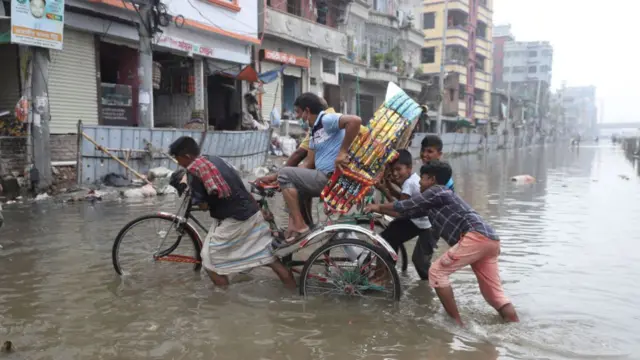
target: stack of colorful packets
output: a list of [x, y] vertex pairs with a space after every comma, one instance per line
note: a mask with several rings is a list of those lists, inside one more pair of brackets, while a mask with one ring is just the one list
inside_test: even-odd
[[376, 112], [368, 127], [363, 127], [349, 149], [350, 161], [348, 166], [341, 170], [337, 170], [323, 190], [321, 196], [325, 205], [325, 210], [332, 212], [345, 213], [349, 211], [353, 205], [359, 201], [382, 176], [386, 165], [399, 155], [393, 148], [404, 132], [418, 117], [423, 109], [397, 86], [390, 83], [389, 87], [394, 92]]

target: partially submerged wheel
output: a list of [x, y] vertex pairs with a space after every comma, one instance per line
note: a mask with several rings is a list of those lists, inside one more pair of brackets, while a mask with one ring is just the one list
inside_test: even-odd
[[169, 272], [176, 272], [178, 268], [190, 267], [197, 272], [201, 269], [200, 246], [197, 234], [184, 224], [179, 223], [175, 217], [158, 214], [140, 216], [124, 226], [115, 239], [112, 250], [112, 260], [115, 271], [120, 275], [134, 275], [146, 272], [152, 273], [159, 271], [161, 267]]
[[401, 295], [401, 289], [398, 274], [386, 251], [382, 248], [362, 240], [354, 239], [341, 239], [331, 241], [323, 245], [313, 252], [305, 264], [300, 277], [300, 295], [305, 296], [313, 296], [336, 295], [376, 299], [399, 300]]

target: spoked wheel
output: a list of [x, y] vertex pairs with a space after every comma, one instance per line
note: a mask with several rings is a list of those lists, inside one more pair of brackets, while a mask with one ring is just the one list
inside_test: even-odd
[[331, 240], [312, 253], [301, 272], [300, 281], [300, 294], [304, 296], [313, 296], [336, 295], [377, 299], [399, 300], [401, 295], [400, 281], [394, 265], [390, 260], [384, 249], [362, 240], [352, 239]]
[[[408, 259], [407, 252], [405, 247], [402, 243], [399, 247], [398, 252], [399, 259], [396, 265], [399, 266], [402, 272], [406, 272], [408, 268]], [[375, 220], [374, 231], [378, 235], [386, 229], [387, 225], [382, 222], [378, 220]], [[366, 219], [357, 219], [357, 225], [364, 227], [368, 229], [370, 228], [370, 220]]]
[[201, 267], [201, 261], [200, 252], [201, 248], [197, 233], [192, 229], [180, 223], [173, 217], [155, 214], [140, 217], [130, 222], [120, 231], [115, 240], [112, 251], [112, 260], [115, 271], [120, 275], [137, 275], [143, 272], [155, 272], [162, 269], [168, 269], [167, 272], [178, 272], [180, 268], [191, 268], [195, 271], [199, 271]]

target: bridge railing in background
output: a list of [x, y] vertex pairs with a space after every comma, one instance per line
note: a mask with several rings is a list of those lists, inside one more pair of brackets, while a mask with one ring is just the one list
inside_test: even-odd
[[[481, 134], [467, 133], [446, 133], [441, 135], [443, 143], [443, 152], [447, 154], [467, 154], [482, 151], [494, 151], [503, 148], [520, 148], [528, 145], [524, 135], [517, 136], [513, 136], [506, 138], [502, 135], [490, 135], [485, 137]], [[412, 141], [409, 149], [415, 157], [419, 156], [422, 139], [429, 133], [416, 133]]]
[[[182, 136], [190, 136], [199, 141], [203, 132], [199, 130], [173, 129], [152, 129], [110, 126], [92, 126], [84, 125], [81, 130], [98, 143], [127, 163], [135, 170], [144, 174], [151, 168], [163, 166], [172, 169], [178, 168], [175, 163], [159, 152], [146, 152], [148, 142], [153, 149], [160, 149], [166, 151], [173, 141]], [[271, 130], [259, 130], [257, 131], [216, 131], [208, 133], [201, 150], [203, 155], [216, 155], [225, 159], [241, 171], [248, 171], [265, 164], [268, 153], [271, 136]], [[122, 165], [100, 150], [84, 137], [79, 136], [79, 184], [92, 184], [102, 181], [105, 175], [112, 173], [126, 175], [126, 170]], [[130, 156], [127, 160], [127, 152]]]

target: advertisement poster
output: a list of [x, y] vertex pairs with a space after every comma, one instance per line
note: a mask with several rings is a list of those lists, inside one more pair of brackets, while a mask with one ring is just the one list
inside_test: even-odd
[[27, 45], [61, 50], [63, 46], [64, 10], [64, 0], [11, 0], [11, 42], [14, 43]]
[[101, 101], [101, 118], [104, 125], [119, 126], [131, 126], [135, 123], [133, 115], [134, 110], [133, 105], [133, 94], [132, 87], [128, 85], [103, 83], [101, 85], [101, 92], [102, 96]]

